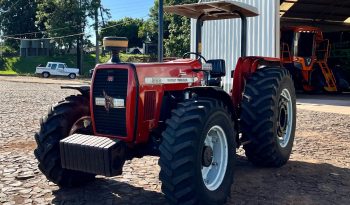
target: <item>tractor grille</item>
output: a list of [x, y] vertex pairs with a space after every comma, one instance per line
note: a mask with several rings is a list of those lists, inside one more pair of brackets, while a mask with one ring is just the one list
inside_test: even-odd
[[[127, 104], [126, 99], [127, 95], [128, 75], [128, 70], [124, 69], [102, 69], [96, 71], [95, 78], [93, 84], [93, 107], [95, 127], [97, 133], [106, 135], [126, 137], [126, 108]], [[112, 108], [106, 109], [106, 106], [96, 105], [96, 98], [101, 98], [105, 99], [107, 98], [120, 99], [124, 100], [124, 107]]]

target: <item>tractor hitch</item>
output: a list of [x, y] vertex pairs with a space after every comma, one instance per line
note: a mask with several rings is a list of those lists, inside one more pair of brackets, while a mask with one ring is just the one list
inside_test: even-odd
[[120, 175], [122, 174], [122, 168], [125, 162], [126, 158], [126, 147], [125, 143], [119, 140], [102, 137], [87, 135], [78, 134], [74, 134], [60, 141], [60, 146], [61, 164], [63, 168], [77, 171], [81, 171], [94, 174], [106, 176], [108, 177]]

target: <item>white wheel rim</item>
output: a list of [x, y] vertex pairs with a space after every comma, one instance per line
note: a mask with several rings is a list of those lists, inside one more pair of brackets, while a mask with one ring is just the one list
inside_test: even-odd
[[[284, 148], [288, 145], [291, 135], [292, 130], [293, 118], [293, 108], [292, 99], [290, 93], [288, 89], [283, 89], [281, 93], [281, 100], [283, 100], [285, 104], [286, 111], [284, 111], [287, 115], [285, 118], [285, 127], [280, 135], [278, 135], [278, 140], [281, 147]], [[278, 122], [278, 127], [280, 127], [281, 126], [280, 117], [279, 115]], [[279, 113], [281, 110], [280, 109], [279, 107]], [[278, 114], [281, 115], [281, 113]]]
[[204, 142], [204, 146], [210, 147], [212, 150], [212, 162], [210, 166], [206, 167], [202, 165], [202, 169], [201, 171], [203, 180], [206, 187], [211, 191], [218, 189], [223, 182], [227, 167], [228, 161], [228, 146], [226, 138], [226, 135], [224, 131], [221, 127], [216, 125], [211, 128], [208, 132]]

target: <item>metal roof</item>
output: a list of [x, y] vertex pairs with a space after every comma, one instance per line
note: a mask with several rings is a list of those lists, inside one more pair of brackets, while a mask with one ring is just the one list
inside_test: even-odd
[[345, 22], [350, 16], [350, 0], [281, 0], [281, 5], [284, 3], [289, 3], [293, 5], [289, 9], [285, 10], [281, 7], [281, 12], [285, 13], [281, 17], [282, 25], [292, 26], [293, 25], [303, 25], [316, 26], [322, 28], [322, 30], [327, 31], [346, 30], [350, 30], [350, 23]]
[[259, 16], [258, 11], [255, 7], [239, 2], [227, 0], [225, 1], [220, 1], [201, 3], [187, 4], [172, 6], [168, 6], [164, 7], [164, 11], [169, 13], [173, 13], [178, 15], [185, 16], [191, 18], [197, 19], [200, 15], [205, 14], [202, 20], [215, 20], [224, 19], [239, 18], [240, 16], [236, 13], [234, 13], [238, 11], [247, 17]]

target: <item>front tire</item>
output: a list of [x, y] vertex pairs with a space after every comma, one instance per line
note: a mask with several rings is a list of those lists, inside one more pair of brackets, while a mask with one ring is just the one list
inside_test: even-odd
[[231, 185], [233, 181], [233, 176], [236, 146], [235, 143], [235, 132], [234, 123], [229, 112], [222, 103], [216, 100], [208, 98], [201, 98], [198, 100], [190, 100], [180, 104], [176, 110], [172, 111], [172, 115], [171, 119], [167, 120], [167, 127], [163, 134], [163, 140], [160, 146], [160, 155], [159, 164], [161, 168], [160, 175], [160, 179], [162, 182], [162, 190], [168, 200], [172, 204], [224, 204], [230, 193]]
[[46, 72], [43, 72], [42, 75], [43, 78], [49, 78], [50, 77], [50, 73]]
[[76, 78], [76, 74], [75, 73], [71, 73], [71, 75], [70, 73], [68, 77], [71, 79], [75, 79]]
[[41, 128], [39, 132], [35, 134], [35, 139], [37, 143], [37, 147], [34, 152], [35, 156], [39, 162], [39, 168], [44, 175], [51, 181], [60, 186], [64, 187], [79, 186], [95, 179], [95, 175], [82, 172], [65, 169], [62, 168], [61, 163], [59, 144], [60, 140], [74, 133], [89, 134], [93, 134], [90, 126], [84, 126], [85, 123], [79, 119], [89, 119], [90, 114], [89, 111], [89, 100], [82, 96], [71, 96], [51, 107], [47, 116], [41, 120]]
[[253, 164], [258, 166], [277, 167], [284, 165], [289, 159], [291, 153], [294, 140], [296, 121], [296, 101], [294, 85], [289, 73], [285, 68], [264, 68], [252, 74], [251, 78], [247, 80], [242, 102], [241, 123], [242, 134], [244, 139], [248, 139], [249, 143], [243, 146], [246, 156]]

